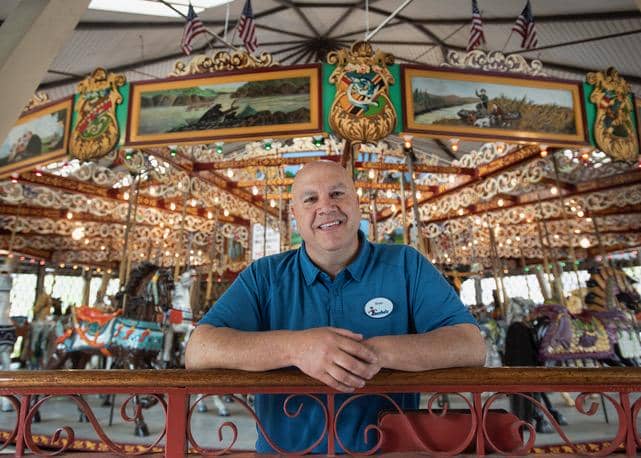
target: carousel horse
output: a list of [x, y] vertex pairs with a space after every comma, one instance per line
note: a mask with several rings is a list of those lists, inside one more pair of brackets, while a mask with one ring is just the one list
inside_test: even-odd
[[[169, 269], [164, 269], [150, 263], [142, 263], [133, 270], [124, 289], [115, 296], [116, 312], [108, 313], [87, 306], [71, 308], [65, 324], [56, 327], [55, 350], [49, 360], [48, 368], [53, 369], [63, 367], [70, 359], [75, 368], [81, 368], [93, 355], [98, 354], [111, 357], [113, 361], [111, 368], [144, 369], [157, 367], [156, 360], [163, 347], [164, 333], [158, 319], [171, 307], [171, 297], [174, 287], [172, 275]], [[145, 436], [149, 434], [143, 416], [139, 415], [136, 419], [135, 435]], [[156, 402], [158, 398], [141, 399], [134, 400], [144, 407], [150, 407]]]
[[[535, 308], [527, 321], [515, 321], [508, 329], [506, 340], [506, 365], [547, 366], [559, 365], [575, 367], [598, 366], [639, 366], [641, 362], [641, 343], [633, 312], [639, 309], [638, 294], [631, 288], [622, 288], [624, 274], [611, 269], [594, 269], [587, 283], [588, 289], [584, 299], [586, 307], [582, 309], [582, 300], [577, 298], [581, 291], [570, 296], [568, 303], [572, 309], [556, 304], [546, 304]], [[552, 432], [553, 428], [543, 415], [526, 402], [518, 402], [513, 411], [521, 418], [536, 424], [537, 432]], [[558, 415], [549, 406], [549, 401], [545, 403], [554, 417]], [[595, 308], [595, 298], [601, 299]]]
[[[195, 327], [193, 323], [193, 317], [191, 299], [194, 285], [195, 271], [189, 269], [182, 273], [177, 284], [172, 297], [171, 307], [168, 312], [167, 326], [162, 357], [163, 367], [184, 367], [184, 349], [191, 333]], [[213, 396], [213, 400], [220, 416], [229, 416], [229, 411], [219, 396]], [[207, 411], [206, 404], [202, 400], [198, 405], [198, 412], [203, 413]], [[176, 336], [182, 336], [178, 340]]]

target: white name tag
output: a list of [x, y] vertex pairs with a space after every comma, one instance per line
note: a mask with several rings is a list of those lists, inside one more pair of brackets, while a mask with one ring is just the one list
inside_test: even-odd
[[389, 315], [392, 311], [394, 307], [392, 302], [389, 299], [382, 297], [372, 299], [365, 304], [364, 311], [366, 315], [372, 318], [383, 318]]

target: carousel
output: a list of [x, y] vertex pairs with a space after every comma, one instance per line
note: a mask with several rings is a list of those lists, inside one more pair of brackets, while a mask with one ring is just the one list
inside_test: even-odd
[[[301, 240], [289, 210], [293, 177], [304, 164], [321, 159], [336, 161], [352, 172], [361, 204], [363, 230], [372, 241], [413, 245], [453, 284], [481, 323], [488, 347], [488, 366], [641, 366], [641, 340], [636, 316], [641, 310], [641, 163], [639, 149], [641, 100], [615, 68], [594, 69], [580, 81], [549, 77], [542, 62], [496, 51], [449, 52], [439, 66], [397, 63], [394, 56], [364, 40], [328, 53], [323, 63], [281, 66], [272, 55], [223, 50], [176, 61], [166, 78], [130, 81], [122, 74], [98, 67], [77, 84], [73, 93], [52, 101], [46, 93], [35, 94], [2, 145], [0, 161], [0, 360], [3, 370], [76, 368], [163, 369], [183, 367], [184, 346], [194, 325], [243, 269], [258, 258], [299, 247]], [[512, 411], [545, 434], [551, 427], [530, 403], [515, 398]], [[138, 411], [164, 402], [153, 396], [135, 396]], [[142, 414], [136, 417], [134, 435], [145, 438], [150, 431]], [[219, 416], [229, 415], [228, 406], [217, 396], [213, 399]], [[549, 406], [559, 425], [566, 421]], [[4, 411], [17, 407], [5, 399]]]

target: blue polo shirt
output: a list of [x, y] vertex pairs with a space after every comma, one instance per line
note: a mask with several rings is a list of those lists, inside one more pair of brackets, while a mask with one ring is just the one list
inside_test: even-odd
[[[333, 280], [310, 260], [304, 247], [257, 260], [245, 269], [199, 323], [245, 331], [296, 330], [327, 326], [345, 328], [369, 338], [374, 336], [425, 333], [440, 327], [464, 323], [477, 324], [446, 280], [421, 254], [409, 246], [371, 244], [359, 230], [360, 247], [356, 258]], [[282, 411], [286, 395], [256, 395], [255, 410], [267, 434], [277, 446], [290, 452], [301, 451], [312, 445], [323, 433], [325, 421], [322, 409], [309, 397], [299, 395], [290, 400], [286, 407], [289, 412], [294, 412], [303, 404], [299, 416], [290, 418]], [[372, 431], [366, 444], [363, 434], [366, 426], [376, 424], [379, 410], [393, 410], [392, 404], [380, 396], [370, 395], [351, 401], [336, 421], [339, 438], [350, 451], [363, 451], [375, 446], [376, 438]], [[396, 394], [391, 397], [404, 409], [418, 409], [418, 394]], [[259, 430], [256, 450], [260, 453], [274, 453]], [[326, 436], [312, 453], [327, 453], [327, 440]], [[335, 406], [337, 410], [349, 395], [335, 396]], [[343, 451], [336, 440], [337, 453]]]

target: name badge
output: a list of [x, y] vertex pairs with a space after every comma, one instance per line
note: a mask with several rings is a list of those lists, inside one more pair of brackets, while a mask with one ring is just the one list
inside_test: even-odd
[[383, 297], [374, 298], [369, 301], [365, 304], [364, 311], [367, 316], [378, 319], [383, 318], [389, 315], [392, 311], [394, 307], [392, 302], [388, 299]]

